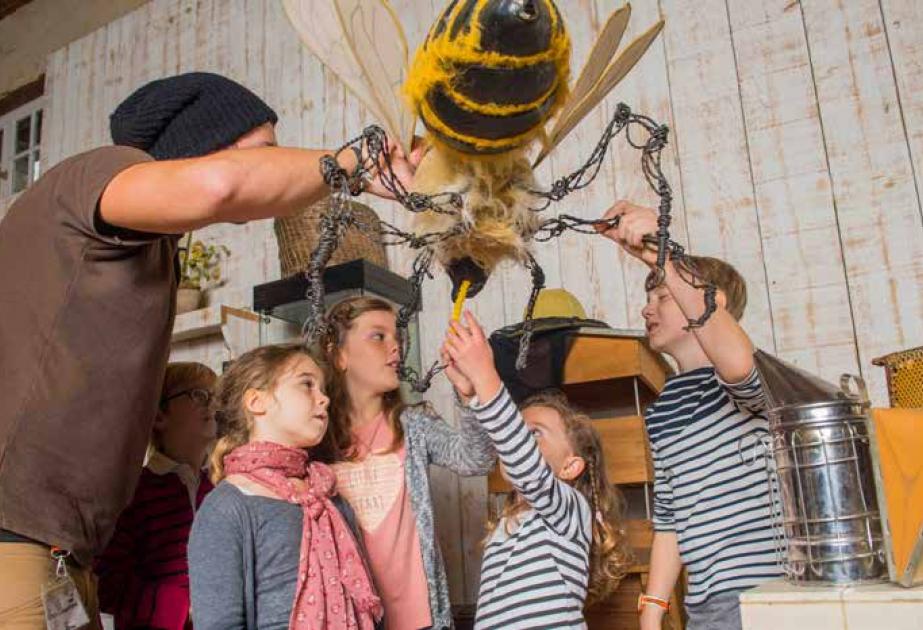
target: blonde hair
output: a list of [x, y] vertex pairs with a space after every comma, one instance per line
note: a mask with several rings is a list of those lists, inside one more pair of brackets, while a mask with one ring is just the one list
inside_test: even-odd
[[702, 256], [688, 256], [694, 274], [706, 282], [713, 285], [725, 295], [727, 305], [726, 309], [737, 321], [742, 318], [747, 302], [747, 293], [746, 282], [737, 270], [730, 264], [717, 258]]
[[[328, 411], [330, 419], [328, 429], [319, 445], [312, 450], [312, 454], [320, 460], [330, 462], [354, 460], [357, 456], [351, 429], [350, 400], [344, 371], [337, 368], [337, 356], [342, 350], [347, 335], [359, 317], [370, 312], [384, 312], [395, 314], [395, 310], [389, 302], [376, 297], [358, 296], [344, 299], [332, 306], [326, 315], [327, 331], [319, 343], [318, 351], [323, 354], [327, 370], [327, 392], [330, 398]], [[398, 450], [403, 442], [404, 435], [399, 416], [406, 406], [399, 387], [383, 395], [383, 408], [394, 436], [389, 451]]]
[[[589, 418], [572, 407], [562, 393], [551, 390], [531, 396], [519, 406], [523, 410], [533, 407], [545, 407], [553, 410], [562, 418], [567, 438], [574, 453], [585, 461], [584, 471], [575, 479], [570, 482], [586, 499], [590, 505], [592, 522], [592, 535], [589, 563], [587, 605], [602, 601], [617, 588], [633, 559], [624, 524], [625, 501], [620, 491], [608, 482], [601, 441]], [[529, 508], [523, 498], [514, 491], [509, 495], [499, 520], [489, 523], [492, 532], [503, 518], [515, 522], [519, 514]]]
[[225, 455], [250, 441], [254, 420], [245, 409], [244, 396], [249, 389], [272, 390], [293, 358], [299, 355], [305, 355], [318, 362], [312, 353], [302, 345], [267, 345], [247, 352], [234, 361], [218, 381], [213, 403], [219, 438], [210, 458], [211, 478], [216, 484], [226, 476], [223, 462]]
[[[203, 385], [203, 389], [213, 390], [217, 375], [212, 369], [202, 363], [194, 362], [174, 362], [168, 364], [166, 369], [160, 397], [159, 406], [161, 413], [166, 412], [169, 398], [174, 395], [199, 385]], [[153, 450], [162, 450], [163, 447], [158, 430], [153, 428], [147, 454], [148, 458]]]

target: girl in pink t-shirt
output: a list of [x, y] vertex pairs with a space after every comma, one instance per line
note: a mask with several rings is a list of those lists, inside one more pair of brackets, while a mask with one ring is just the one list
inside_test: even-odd
[[387, 630], [418, 630], [422, 628], [451, 628], [452, 620], [446, 575], [433, 528], [433, 512], [427, 469], [431, 463], [465, 475], [485, 475], [492, 467], [496, 457], [489, 439], [471, 412], [460, 406], [460, 429], [452, 428], [427, 405], [406, 406], [401, 399], [398, 375], [399, 347], [395, 311], [388, 302], [372, 297], [353, 297], [337, 303], [328, 314], [328, 334], [323, 341], [329, 368], [330, 426], [321, 444], [312, 454], [334, 465], [339, 493], [351, 504], [361, 527], [371, 571], [384, 607]]

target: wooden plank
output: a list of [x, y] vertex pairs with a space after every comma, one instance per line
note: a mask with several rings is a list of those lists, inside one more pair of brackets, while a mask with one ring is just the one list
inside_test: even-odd
[[[213, 69], [206, 63], [207, 45], [210, 29], [204, 20], [199, 20], [198, 12], [201, 4], [196, 0], [182, 0], [177, 3], [175, 17], [167, 18], [173, 20], [168, 31], [167, 39], [174, 49], [175, 58], [167, 66], [175, 69], [172, 74], [196, 71], [205, 71]], [[208, 17], [208, 5], [200, 7], [205, 9], [205, 16]]]
[[629, 545], [636, 550], [641, 549], [648, 550], [648, 555], [647, 559], [649, 562], [649, 550], [653, 542], [654, 529], [651, 521], [644, 519], [630, 519], [625, 521], [625, 529], [628, 537]]
[[[237, 81], [246, 81], [247, 51], [245, 46], [247, 25], [246, 10], [247, 0], [227, 0], [228, 14], [227, 30], [220, 36], [228, 52], [228, 56], [226, 69], [229, 77]], [[217, 32], [214, 38], [218, 38]]]
[[138, 73], [135, 78], [137, 87], [156, 79], [162, 78], [169, 73], [167, 62], [166, 42], [167, 20], [172, 6], [176, 0], [152, 0], [149, 4], [149, 12], [148, 21], [144, 24], [145, 28], [146, 58], [135, 69]]
[[592, 420], [593, 427], [597, 430], [603, 445], [603, 450], [609, 482], [613, 484], [636, 484], [653, 482], [654, 473], [644, 421], [641, 416], [624, 417]]
[[675, 126], [673, 137], [678, 149], [690, 249], [693, 254], [716, 256], [734, 265], [747, 281], [749, 298], [743, 325], [758, 346], [771, 351], [775, 350], [757, 215], [734, 56], [725, 4], [722, 0], [707, 0], [691, 3], [680, 0], [664, 0], [662, 6], [668, 25], [664, 33]]
[[303, 100], [301, 79], [302, 73], [302, 46], [287, 18], [280, 3], [272, 3], [267, 14], [267, 21], [272, 20], [267, 26], [268, 32], [274, 34], [269, 36], [268, 41], [272, 55], [267, 71], [277, 75], [277, 92], [267, 91], [267, 97], [273, 97], [279, 120], [277, 127], [277, 136], [280, 144], [284, 146], [298, 146], [302, 138], [302, 106]]
[[[134, 36], [134, 13], [132, 12], [106, 25], [107, 36], [106, 41], [105, 64], [102, 92], [101, 110], [111, 113], [128, 95], [129, 86], [127, 81], [131, 65], [131, 49], [135, 45]], [[105, 142], [111, 142], [111, 135], [107, 128], [105, 136]], [[104, 121], [108, 124], [108, 117], [102, 117]]]
[[46, 86], [45, 91], [48, 105], [45, 110], [43, 124], [42, 156], [45, 162], [45, 171], [57, 164], [63, 157], [61, 153], [67, 100], [66, 83], [67, 51], [66, 47], [60, 49], [49, 55], [46, 71]]
[[911, 157], [916, 189], [918, 196], [923, 190], [923, 60], [923, 42], [919, 35], [919, 26], [923, 21], [923, 4], [917, 0], [881, 0], [880, 4], [897, 90], [900, 111]]
[[64, 76], [63, 91], [65, 95], [61, 110], [62, 115], [59, 142], [59, 160], [65, 159], [73, 155], [79, 142], [77, 137], [78, 131], [78, 122], [76, 112], [76, 95], [79, 88], [78, 63], [78, 57], [82, 48], [82, 41], [79, 40], [70, 44], [65, 48], [66, 60], [64, 68]]
[[174, 343], [221, 333], [222, 326], [226, 325], [233, 319], [239, 319], [255, 324], [259, 324], [259, 315], [251, 311], [233, 307], [223, 304], [216, 304], [211, 306], [176, 315], [170, 343]]
[[873, 0], [858, 0], [826, 7], [813, 3], [802, 4], [832, 181], [856, 335], [861, 372], [868, 383], [873, 402], [880, 405], [886, 401], [884, 374], [870, 366], [871, 358], [900, 349], [923, 345], [923, 228], [916, 190], [879, 3]]
[[848, 309], [849, 295], [837, 232], [837, 226], [830, 177], [800, 5], [781, 0], [755, 5], [745, 0], [732, 0], [728, 6], [739, 75], [742, 103], [759, 217], [772, 312], [773, 331], [779, 356], [833, 381], [843, 373], [856, 373], [858, 368], [852, 317]]
[[[626, 325], [628, 312], [624, 260], [619, 249], [611, 242], [595, 235], [567, 232], [544, 247], [554, 246], [557, 250], [557, 264], [560, 268], [560, 282], [548, 286], [565, 288], [579, 300], [591, 318], [600, 319], [619, 327]], [[603, 104], [594, 109], [552, 153], [547, 173], [541, 180], [543, 188], [549, 188], [555, 179], [577, 170], [587, 160], [600, 138], [612, 112]], [[559, 3], [572, 41], [571, 64], [571, 85], [575, 81], [590, 52], [599, 32], [612, 10], [624, 3], [617, 0], [599, 2], [584, 0]], [[589, 219], [599, 217], [612, 204], [616, 194], [615, 187], [616, 169], [612, 158], [615, 150], [611, 149], [595, 181], [585, 189], [572, 193], [562, 201], [551, 205], [542, 215], [547, 218], [566, 213]], [[616, 146], [625, 140], [620, 138], [613, 141]]]
[[109, 130], [109, 111], [105, 96], [106, 67], [108, 47], [108, 28], [101, 27], [86, 37], [92, 43], [87, 53], [87, 83], [89, 90], [84, 107], [86, 123], [83, 140], [79, 149], [81, 151], [111, 144], [111, 136]]
[[[685, 247], [688, 243], [682, 184], [680, 175], [665, 48], [665, 35], [661, 34], [635, 68], [627, 76], [605, 103], [605, 119], [610, 119], [618, 102], [625, 102], [636, 113], [647, 115], [669, 128], [668, 143], [662, 154], [662, 170], [673, 192], [671, 238]], [[606, 172], [611, 174], [612, 200], [625, 199], [656, 209], [660, 201], [643, 176], [640, 166], [641, 153], [622, 137], [616, 141], [608, 159]], [[644, 328], [641, 310], [646, 302], [645, 280], [648, 273], [647, 267], [607, 240], [595, 241], [599, 259], [609, 267], [614, 256], [624, 275], [626, 326], [632, 328]], [[626, 43], [651, 26], [662, 16], [658, 0], [636, 0], [632, 5], [632, 15], [624, 39]], [[598, 12], [609, 11], [623, 3], [618, 0], [597, 0]], [[635, 130], [633, 137], [637, 143], [643, 136]], [[670, 20], [666, 28], [673, 28]]]

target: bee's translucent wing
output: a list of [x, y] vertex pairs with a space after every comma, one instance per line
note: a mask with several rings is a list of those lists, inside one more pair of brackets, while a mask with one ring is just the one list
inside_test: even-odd
[[[620, 38], [625, 26], [618, 30], [622, 17], [618, 14], [625, 10], [624, 6], [609, 18], [602, 34], [597, 42], [568, 102], [558, 117], [550, 134], [548, 144], [542, 149], [533, 166], [538, 165], [573, 129], [627, 74], [641, 58], [664, 26], [663, 20], [659, 21], [633, 41], [600, 72], [596, 66], [604, 64], [611, 58], [615, 47], [610, 43], [601, 40], [612, 35], [606, 32], [611, 28]], [[581, 90], [581, 82], [588, 83], [593, 79], [583, 79], [587, 72], [597, 77], [591, 88]]]
[[631, 6], [627, 4], [617, 10], [612, 12], [599, 35], [562, 111], [559, 119], [567, 117], [570, 111], [576, 107], [596, 84], [617, 52], [631, 15]]
[[409, 66], [409, 51], [405, 35], [395, 12], [387, 0], [284, 0], [285, 11], [305, 46], [347, 86], [391, 136], [400, 142], [405, 151], [409, 151], [415, 123], [415, 116], [404, 106], [401, 91]]

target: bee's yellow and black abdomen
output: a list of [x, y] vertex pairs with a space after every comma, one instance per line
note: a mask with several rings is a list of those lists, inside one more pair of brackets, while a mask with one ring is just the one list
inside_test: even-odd
[[567, 91], [570, 43], [560, 15], [552, 0], [452, 0], [434, 24], [424, 44], [418, 51], [405, 88], [417, 113], [431, 133], [450, 146], [467, 153], [488, 154], [508, 151], [531, 141], [562, 103]]

